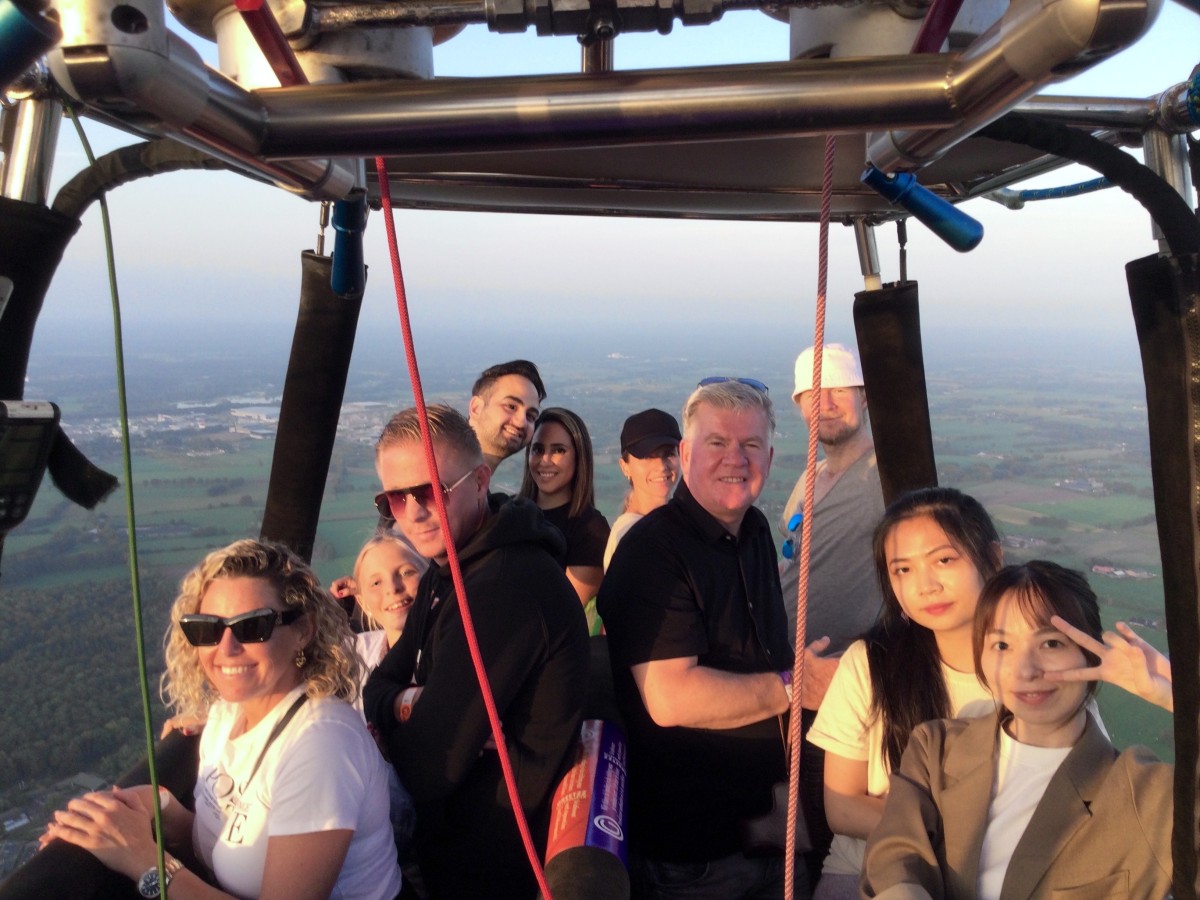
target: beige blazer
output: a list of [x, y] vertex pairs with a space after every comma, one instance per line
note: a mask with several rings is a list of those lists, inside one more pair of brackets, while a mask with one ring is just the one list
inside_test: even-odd
[[[1009, 863], [1000, 900], [1090, 900], [1094, 898], [1162, 898], [1170, 890], [1172, 866], [1170, 852], [1173, 805], [1173, 766], [1160, 762], [1145, 748], [1135, 747], [1118, 754], [1089, 715], [1083, 735], [1051, 779]], [[861, 886], [863, 898], [975, 898], [978, 868], [998, 754], [997, 715], [977, 719], [928, 721], [914, 730], [898, 773], [893, 774], [883, 818], [868, 842]]]

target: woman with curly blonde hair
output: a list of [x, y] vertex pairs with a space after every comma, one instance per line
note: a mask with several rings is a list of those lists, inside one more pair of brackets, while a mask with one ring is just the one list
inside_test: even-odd
[[[360, 666], [345, 615], [303, 561], [282, 545], [244, 539], [212, 553], [185, 577], [171, 612], [163, 690], [178, 715], [208, 719], [201, 738], [194, 814], [163, 791], [163, 832], [167, 850], [190, 840], [198, 858], [212, 871], [218, 889], [168, 855], [165, 869], [173, 897], [348, 898], [391, 900], [402, 887], [389, 818], [386, 765], [358, 714], [347, 704], [357, 696]], [[45, 838], [60, 838], [89, 850], [110, 868], [135, 880], [143, 897], [159, 896], [149, 786], [87, 794], [56, 814]]]

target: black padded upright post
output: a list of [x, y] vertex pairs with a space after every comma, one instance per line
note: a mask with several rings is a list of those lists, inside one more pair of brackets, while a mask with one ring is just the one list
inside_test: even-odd
[[855, 296], [853, 312], [883, 495], [885, 504], [914, 489], [938, 485], [922, 350], [917, 282], [908, 281], [884, 285], [880, 290], [858, 292]]
[[[24, 398], [25, 380], [35, 327], [49, 287], [67, 246], [79, 227], [79, 220], [38, 204], [0, 197], [0, 280], [0, 297], [7, 293], [7, 302], [0, 302], [0, 400], [19, 400]], [[68, 499], [88, 509], [94, 508], [117, 484], [116, 478], [94, 466], [70, 441], [60, 427], [56, 426], [56, 435], [48, 462], [48, 471], [58, 487]]]
[[301, 299], [281, 405], [280, 417], [261, 534], [262, 538], [282, 542], [310, 562], [361, 306], [361, 298], [349, 299], [336, 295], [330, 286], [332, 259], [306, 250], [302, 255]]
[[1162, 567], [1168, 642], [1174, 679], [1175, 809], [1172, 848], [1175, 898], [1197, 897], [1197, 847], [1200, 840], [1196, 804], [1200, 775], [1197, 770], [1200, 720], [1200, 559], [1198, 555], [1198, 515], [1200, 511], [1200, 315], [1180, 288], [1172, 260], [1153, 256], [1128, 263], [1126, 271], [1145, 379], [1154, 497]]
[[0, 397], [10, 400], [22, 398], [27, 366], [34, 330], [46, 293], [67, 245], [79, 227], [79, 221], [36, 204], [0, 197], [0, 275], [12, 280], [12, 293], [0, 317]]

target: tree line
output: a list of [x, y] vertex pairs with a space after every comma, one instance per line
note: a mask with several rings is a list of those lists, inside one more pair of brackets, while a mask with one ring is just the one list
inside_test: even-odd
[[[84, 770], [112, 780], [146, 754], [131, 593], [127, 580], [86, 583], [45, 590], [15, 589], [0, 591], [0, 693], [4, 698], [4, 712], [0, 719], [0, 798], [19, 787], [46, 784]], [[156, 730], [166, 716], [158, 695], [158, 680], [163, 668], [162, 638], [177, 585], [157, 576], [143, 579], [142, 604], [152, 707]]]

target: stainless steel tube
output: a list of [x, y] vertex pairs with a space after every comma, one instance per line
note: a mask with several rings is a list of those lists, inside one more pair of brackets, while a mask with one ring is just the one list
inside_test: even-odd
[[564, 75], [422, 82], [398, 81], [265, 89], [254, 92], [269, 122], [261, 153], [275, 159], [340, 154], [365, 155], [545, 148], [626, 144], [661, 138], [694, 139], [858, 132], [874, 128], [935, 128], [954, 124], [961, 118], [944, 89], [946, 57], [923, 55], [841, 60], [799, 60], [791, 62], [681, 70], [627, 71], [596, 76]]
[[30, 97], [17, 101], [10, 114], [14, 115], [11, 144], [0, 168], [0, 196], [29, 203], [43, 205], [47, 203], [52, 166], [63, 113], [63, 106], [58, 100]]
[[[1196, 201], [1192, 185], [1187, 136], [1182, 134], [1170, 134], [1158, 128], [1151, 128], [1143, 136], [1143, 145], [1145, 164], [1176, 190], [1190, 206], [1195, 207]], [[1161, 253], [1169, 253], [1169, 246], [1158, 224], [1152, 224], [1152, 236], [1159, 242]]]
[[948, 149], [1034, 93], [1040, 87], [1093, 65], [1135, 41], [1154, 19], [1162, 2], [1157, 0], [1014, 0], [1002, 18], [947, 67], [944, 89], [958, 111], [959, 123], [936, 132], [907, 130], [874, 136], [868, 147], [869, 161], [885, 172], [916, 169], [938, 158]]

